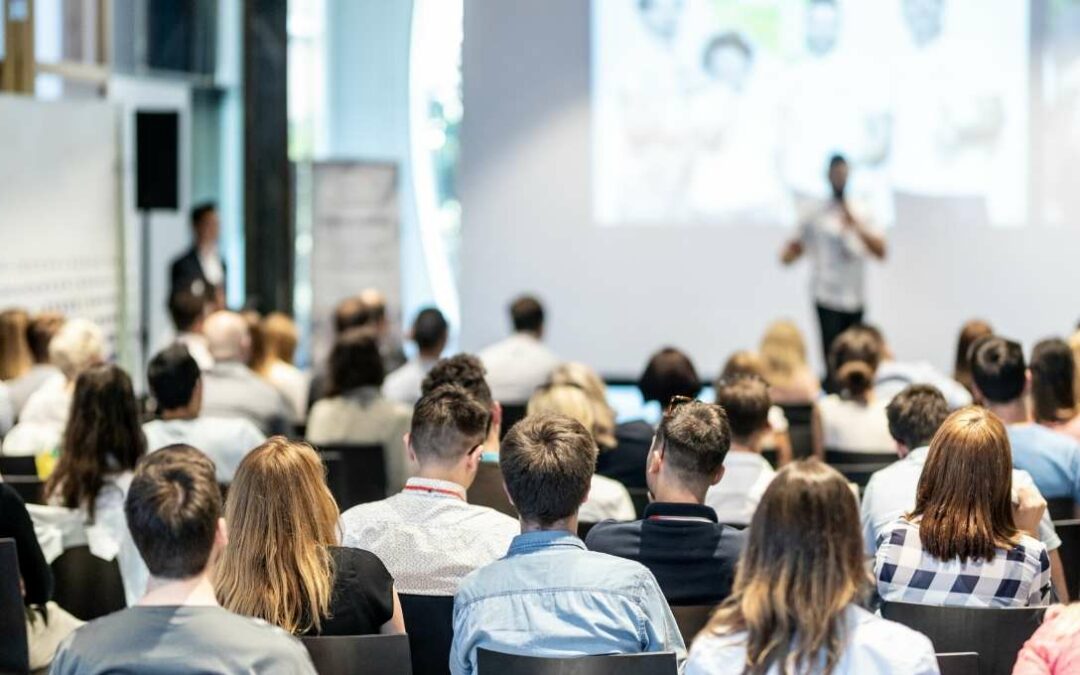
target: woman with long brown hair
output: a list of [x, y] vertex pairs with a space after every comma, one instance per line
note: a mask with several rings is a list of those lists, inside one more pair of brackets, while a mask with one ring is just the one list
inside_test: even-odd
[[1068, 343], [1058, 338], [1041, 340], [1033, 349], [1030, 366], [1031, 378], [1031, 395], [1035, 421], [1040, 424], [1080, 440], [1080, 408], [1077, 401], [1075, 356]]
[[221, 605], [233, 612], [262, 619], [297, 635], [356, 635], [404, 632], [403, 618], [391, 575], [376, 555], [364, 550], [339, 547], [339, 510], [325, 482], [322, 463], [310, 445], [275, 436], [248, 454], [241, 462], [229, 490], [225, 515], [229, 530], [229, 542], [216, 569], [215, 587]]
[[917, 487], [915, 509], [885, 528], [879, 536], [875, 565], [878, 593], [885, 601], [901, 601], [940, 606], [1017, 607], [1047, 604], [1051, 586], [1050, 562], [1045, 546], [1028, 533], [1035, 533], [1047, 503], [1029, 488], [1022, 488], [1013, 493], [1011, 449], [1004, 424], [992, 413], [976, 406], [955, 411], [935, 434]]
[[766, 491], [753, 517], [730, 598], [720, 606], [693, 645], [685, 675], [860, 674], [864, 673], [920, 675], [939, 672], [932, 645], [923, 635], [874, 615], [859, 606], [870, 585], [863, 563], [863, 548], [857, 503], [845, 479], [835, 470], [813, 459], [793, 462], [779, 472]]

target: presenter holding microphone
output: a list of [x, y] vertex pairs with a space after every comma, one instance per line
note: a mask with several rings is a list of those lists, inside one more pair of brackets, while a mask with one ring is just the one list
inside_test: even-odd
[[862, 322], [865, 307], [864, 286], [865, 261], [869, 256], [881, 260], [887, 255], [885, 237], [874, 228], [867, 209], [845, 197], [849, 168], [846, 159], [840, 155], [835, 155], [829, 160], [828, 177], [832, 191], [832, 197], [814, 209], [800, 226], [798, 236], [785, 245], [781, 258], [783, 264], [790, 265], [807, 252], [812, 264], [812, 291], [820, 324], [822, 346], [827, 367], [829, 349], [835, 337], [848, 328]]

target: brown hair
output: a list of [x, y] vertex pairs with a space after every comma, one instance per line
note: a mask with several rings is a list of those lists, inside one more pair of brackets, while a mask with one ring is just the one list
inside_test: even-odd
[[338, 544], [337, 525], [339, 510], [325, 482], [323, 465], [311, 446], [276, 435], [251, 452], [241, 461], [229, 490], [225, 517], [230, 529], [230, 539], [215, 573], [215, 588], [221, 606], [235, 613], [260, 618], [293, 634], [319, 630], [323, 620], [328, 617], [333, 584], [333, 569], [329, 547]]
[[372, 323], [372, 317], [369, 307], [357, 296], [342, 299], [335, 308], [333, 317], [335, 332], [340, 335], [351, 329], [361, 327]]
[[298, 329], [294, 321], [284, 313], [274, 312], [265, 317], [261, 322], [260, 326], [263, 337], [265, 350], [268, 360], [278, 359], [287, 363], [293, 363], [295, 352], [299, 339]]
[[485, 378], [487, 372], [479, 358], [471, 354], [462, 353], [451, 357], [439, 360], [429, 372], [421, 384], [421, 394], [426, 394], [443, 385], [452, 384], [463, 387], [479, 401], [490, 409], [494, 403], [490, 388]]
[[720, 380], [716, 385], [716, 402], [726, 412], [732, 435], [737, 439], [745, 440], [757, 432], [768, 429], [768, 418], [771, 402], [767, 385], [764, 380], [753, 376], [743, 376]]
[[935, 386], [916, 384], [907, 387], [895, 396], [887, 406], [886, 412], [890, 434], [894, 440], [911, 450], [928, 445], [949, 414], [948, 405], [943, 395]]
[[844, 612], [848, 606], [861, 600], [868, 585], [857, 503], [842, 474], [814, 459], [793, 462], [782, 469], [770, 484], [754, 514], [736, 574], [732, 595], [718, 608], [702, 634], [723, 635], [746, 631], [746, 673], [763, 675], [774, 667], [781, 672], [815, 671], [822, 658], [824, 675], [832, 673], [843, 655], [846, 639]]
[[330, 384], [328, 392], [329, 396], [339, 396], [363, 386], [380, 387], [384, 381], [385, 371], [379, 348], [378, 335], [372, 327], [350, 329], [339, 337], [330, 355]]
[[658, 426], [653, 445], [655, 449], [663, 449], [666, 461], [683, 484], [703, 493], [711, 485], [713, 477], [723, 464], [731, 442], [731, 430], [725, 410], [718, 405], [694, 400], [676, 398], [665, 412]]
[[1033, 349], [1029, 368], [1031, 372], [1031, 392], [1035, 417], [1038, 422], [1064, 422], [1070, 420], [1078, 414], [1075, 386], [1076, 367], [1072, 350], [1064, 340], [1055, 338], [1040, 341]]
[[879, 334], [875, 331], [860, 327], [854, 327], [844, 331], [834, 341], [830, 350], [830, 363], [834, 379], [848, 395], [857, 398], [865, 395], [873, 389], [874, 377], [882, 356], [882, 343]]
[[653, 354], [637, 383], [645, 402], [657, 401], [665, 408], [674, 396], [686, 396], [694, 399], [701, 391], [701, 382], [697, 372], [690, 358], [684, 352], [672, 347], [666, 347]]
[[515, 299], [510, 306], [511, 319], [515, 332], [538, 332], [543, 329], [545, 317], [544, 308], [538, 299], [529, 295], [524, 295]]
[[765, 371], [763, 360], [754, 352], [747, 350], [739, 350], [730, 355], [725, 363], [719, 379], [734, 379], [740, 377], [756, 377], [764, 379]]
[[27, 340], [34, 362], [38, 364], [45, 364], [50, 362], [49, 345], [52, 339], [64, 324], [65, 319], [62, 314], [55, 312], [42, 312], [34, 315], [30, 320], [27, 329]]
[[1013, 517], [1011, 496], [1012, 484], [1011, 448], [1004, 425], [994, 414], [982, 408], [973, 406], [959, 410], [947, 418], [933, 439], [917, 490], [915, 510], [906, 517], [910, 520], [921, 518], [919, 529], [923, 548], [939, 560], [994, 560], [996, 547], [1010, 547], [1019, 536]]
[[580, 423], [568, 417], [551, 413], [540, 413], [535, 415], [530, 414], [512, 427], [502, 442], [500, 454], [500, 466], [508, 493], [522, 519], [545, 526], [575, 515], [588, 495], [597, 457], [597, 449], [591, 433]]
[[411, 420], [410, 437], [411, 445], [420, 461], [431, 459], [453, 462], [482, 445], [487, 436], [492, 417], [490, 408], [484, 405], [461, 386], [448, 384], [440, 386], [422, 396], [415, 406]]
[[993, 330], [989, 323], [980, 319], [974, 319], [966, 322], [962, 327], [958, 337], [953, 376], [955, 380], [967, 388], [969, 392], [974, 393], [974, 386], [971, 363], [972, 359], [972, 347], [979, 339], [993, 335]]
[[0, 381], [14, 379], [26, 373], [32, 365], [32, 358], [27, 339], [27, 330], [29, 322], [29, 315], [25, 310], [17, 309], [0, 310]]

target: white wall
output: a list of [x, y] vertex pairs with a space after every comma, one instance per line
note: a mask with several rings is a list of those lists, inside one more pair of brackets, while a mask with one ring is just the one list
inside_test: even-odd
[[[787, 232], [783, 230], [682, 226], [601, 228], [592, 223], [590, 160], [589, 2], [585, 0], [467, 0], [465, 14], [463, 155], [461, 173], [463, 212], [462, 287], [463, 347], [475, 350], [508, 331], [507, 303], [517, 292], [534, 291], [548, 302], [551, 344], [564, 358], [584, 360], [609, 375], [637, 374], [652, 350], [669, 343], [690, 351], [703, 375], [714, 375], [731, 350], [754, 346], [768, 321], [783, 316], [794, 318], [807, 330], [816, 356], [817, 330], [808, 295], [806, 267], [783, 271], [776, 259]], [[1027, 341], [1070, 331], [1080, 316], [1080, 225], [1054, 230], [1036, 225], [1012, 230], [926, 227], [916, 223], [900, 223], [890, 234], [890, 259], [870, 272], [869, 319], [881, 325], [901, 358], [929, 360], [948, 368], [960, 323], [976, 315], [990, 320], [1000, 332]]]

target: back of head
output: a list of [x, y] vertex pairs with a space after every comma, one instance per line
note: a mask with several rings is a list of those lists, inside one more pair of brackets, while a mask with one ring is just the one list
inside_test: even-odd
[[442, 351], [447, 342], [449, 326], [444, 316], [437, 308], [430, 307], [420, 310], [413, 324], [412, 333], [413, 338], [422, 355], [436, 354]]
[[823, 665], [823, 672], [832, 672], [843, 654], [845, 644], [844, 609], [861, 599], [868, 579], [863, 565], [863, 547], [857, 503], [842, 474], [815, 459], [792, 462], [778, 473], [762, 497], [748, 531], [749, 535], [737, 571], [732, 595], [715, 613], [704, 631], [717, 635], [746, 631], [747, 663], [755, 674], [790, 664], [791, 672], [817, 671]]
[[773, 386], [783, 386], [789, 384], [800, 370], [807, 367], [805, 342], [801, 332], [795, 323], [789, 320], [775, 321], [768, 327], [760, 343], [759, 350], [766, 381]]
[[673, 397], [680, 396], [695, 398], [701, 391], [701, 382], [690, 358], [684, 353], [672, 347], [666, 347], [654, 354], [650, 359], [638, 382], [638, 386], [645, 402], [657, 401], [663, 407], [667, 406]]
[[446, 384], [435, 388], [422, 396], [415, 406], [411, 422], [410, 442], [420, 464], [431, 462], [448, 465], [454, 464], [467, 454], [476, 450], [482, 445], [487, 435], [491, 420], [491, 409], [478, 400], [463, 387], [453, 384]]
[[38, 364], [50, 363], [49, 348], [52, 340], [66, 322], [62, 314], [54, 312], [41, 312], [31, 317], [27, 330], [27, 340], [34, 362]]
[[205, 321], [204, 330], [210, 352], [216, 362], [246, 362], [251, 350], [251, 335], [248, 321], [240, 314], [225, 310], [212, 313]]
[[95, 323], [84, 319], [72, 319], [65, 322], [49, 343], [49, 359], [71, 382], [90, 366], [101, 363], [105, 360], [105, 346], [103, 333]]
[[999, 404], [1009, 403], [1021, 398], [1026, 384], [1026, 365], [1021, 345], [1017, 342], [998, 336], [988, 336], [977, 341], [972, 345], [971, 358], [972, 379], [981, 394], [988, 402]]
[[653, 449], [664, 453], [665, 464], [674, 472], [680, 483], [703, 496], [708, 487], [712, 484], [730, 448], [732, 432], [725, 410], [719, 406], [690, 399], [676, 399], [665, 412], [657, 428]]
[[292, 364], [299, 339], [297, 325], [288, 315], [278, 312], [272, 312], [260, 321], [260, 330], [266, 357], [271, 360], [275, 359]]
[[596, 371], [584, 363], [576, 362], [568, 362], [559, 365], [550, 375], [549, 383], [553, 385], [569, 385], [578, 387], [586, 394], [593, 406], [594, 431], [598, 444], [603, 448], [613, 448], [618, 444], [615, 437], [616, 413], [608, 403], [605, 384]]
[[510, 306], [511, 321], [515, 332], [524, 332], [541, 333], [544, 325], [544, 308], [538, 299], [528, 294], [515, 299]]
[[583, 425], [591, 434], [595, 434], [596, 424], [595, 409], [592, 402], [582, 389], [575, 385], [565, 384], [549, 384], [539, 387], [528, 402], [526, 410], [527, 415], [550, 413], [561, 415], [573, 419]]
[[338, 338], [330, 355], [330, 382], [328, 393], [332, 396], [338, 396], [362, 387], [380, 387], [384, 381], [385, 371], [379, 348], [378, 337], [373, 328], [366, 327], [349, 330]]
[[1032, 354], [1030, 367], [1031, 375], [1031, 389], [1035, 418], [1041, 422], [1051, 422], [1068, 421], [1078, 413], [1075, 387], [1076, 367], [1072, 350], [1064, 340], [1054, 338], [1041, 341], [1035, 345]]
[[371, 323], [371, 315], [369, 309], [359, 297], [353, 296], [340, 301], [335, 308], [334, 315], [334, 324], [335, 332], [339, 335], [353, 328], [359, 328]]
[[376, 326], [384, 324], [387, 319], [387, 300], [385, 294], [377, 288], [366, 288], [359, 293], [358, 298], [366, 306], [370, 322]]
[[151, 575], [165, 579], [187, 579], [202, 574], [209, 562], [222, 509], [222, 498], [215, 476], [215, 464], [198, 450], [184, 445], [173, 445], [154, 452], [141, 463], [136, 471], [125, 500], [125, 515], [132, 538]]
[[177, 343], [166, 348], [153, 357], [147, 367], [147, 377], [150, 392], [156, 402], [158, 412], [184, 408], [190, 404], [201, 376], [199, 366], [184, 345]]
[[893, 398], [886, 410], [890, 434], [896, 442], [911, 450], [929, 445], [934, 436], [949, 414], [948, 404], [942, 393], [934, 385], [909, 385]]
[[862, 397], [873, 388], [875, 375], [881, 360], [883, 346], [879, 334], [863, 327], [856, 327], [844, 331], [834, 340], [830, 352], [830, 365], [834, 379], [847, 394], [853, 397]]
[[966, 321], [962, 327], [958, 337], [954, 366], [953, 377], [971, 391], [973, 387], [971, 367], [972, 348], [975, 343], [982, 338], [991, 336], [994, 332], [988, 322], [978, 319]]
[[588, 494], [596, 463], [597, 449], [589, 430], [572, 418], [550, 413], [542, 413], [528, 416], [512, 428], [501, 443], [500, 466], [508, 493], [522, 519], [526, 522], [547, 526], [575, 515]]
[[27, 331], [29, 323], [29, 315], [25, 310], [17, 309], [0, 310], [0, 381], [14, 379], [24, 374], [32, 366], [32, 358], [27, 340]]
[[486, 371], [479, 358], [471, 354], [462, 353], [451, 357], [442, 359], [435, 364], [421, 384], [421, 392], [424, 396], [442, 385], [457, 385], [465, 389], [482, 404], [490, 409], [494, 402], [490, 388], [485, 379]]
[[202, 223], [204, 218], [217, 211], [216, 203], [210, 201], [206, 201], [195, 205], [190, 212], [190, 221], [193, 228], [198, 228]]
[[933, 439], [917, 489], [916, 506], [909, 519], [921, 518], [920, 537], [924, 550], [940, 560], [994, 560], [996, 547], [1007, 545], [1018, 537], [1012, 510], [1012, 471], [1011, 450], [1006, 430], [1000, 419], [986, 409], [972, 406], [957, 411], [947, 418]]
[[194, 330], [200, 321], [204, 319], [210, 306], [210, 302], [206, 294], [195, 293], [192, 289], [178, 289], [171, 293], [168, 304], [168, 309], [175, 328], [179, 332], [190, 332]]
[[723, 410], [733, 438], [739, 442], [744, 444], [756, 433], [770, 429], [768, 419], [771, 402], [767, 384], [760, 378], [752, 376], [739, 376], [731, 378], [725, 378], [716, 384], [716, 402]]
[[747, 350], [741, 350], [732, 354], [725, 363], [721, 373], [720, 379], [733, 379], [741, 377], [754, 377], [764, 379], [765, 375], [764, 362], [758, 354]]
[[319, 627], [328, 614], [333, 584], [329, 547], [337, 545], [338, 508], [325, 482], [322, 462], [311, 446], [276, 435], [243, 457], [230, 487], [226, 507], [226, 520], [229, 526], [229, 540], [215, 574], [215, 587], [222, 606], [235, 613], [257, 617], [293, 633], [302, 633]]

